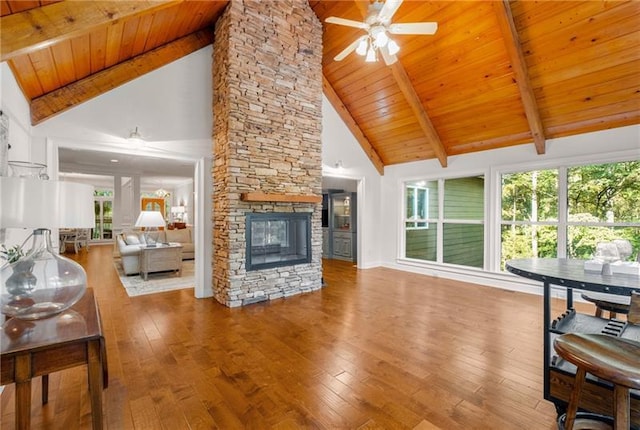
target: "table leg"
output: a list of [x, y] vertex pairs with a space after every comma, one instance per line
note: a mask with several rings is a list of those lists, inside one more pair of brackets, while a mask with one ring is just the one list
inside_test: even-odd
[[17, 355], [15, 363], [15, 382], [16, 386], [15, 401], [15, 406], [16, 412], [15, 421], [17, 430], [28, 430], [30, 427], [31, 390], [31, 359], [30, 354], [25, 354], [23, 355]]
[[91, 407], [93, 427], [94, 430], [102, 430], [103, 426], [102, 401], [103, 384], [102, 373], [103, 369], [101, 349], [99, 340], [93, 340], [88, 343], [88, 378], [91, 403]]
[[543, 394], [545, 399], [550, 399], [550, 347], [551, 349], [550, 340], [550, 320], [551, 316], [550, 299], [550, 286], [549, 282], [544, 282], [543, 287], [543, 295], [544, 299], [543, 310], [543, 355], [544, 353], [543, 362], [544, 375], [543, 384]]
[[42, 405], [46, 405], [48, 402], [49, 379], [49, 374], [44, 374], [46, 375], [42, 375], [42, 397], [41, 395], [42, 401]]

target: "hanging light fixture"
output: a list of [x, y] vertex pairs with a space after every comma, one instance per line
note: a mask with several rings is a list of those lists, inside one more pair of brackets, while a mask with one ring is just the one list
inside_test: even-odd
[[383, 26], [378, 26], [371, 29], [369, 36], [360, 40], [355, 51], [359, 56], [365, 56], [365, 62], [377, 62], [378, 58], [377, 54], [379, 49], [387, 49], [388, 55], [393, 56], [400, 51], [399, 45], [387, 35]]
[[377, 58], [374, 46], [373, 44], [370, 44], [365, 60], [365, 62], [376, 62], [377, 60]]
[[139, 133], [137, 125], [134, 130], [130, 132], [130, 134], [128, 138], [128, 140], [136, 143], [142, 143], [145, 141], [144, 140], [141, 134]]
[[387, 46], [388, 50], [390, 55], [394, 55], [398, 53], [400, 49], [396, 42], [391, 39], [389, 39]]
[[356, 53], [361, 56], [365, 56], [367, 52], [368, 44], [368, 39], [362, 39], [359, 43], [357, 48], [356, 49]]
[[157, 190], [156, 190], [154, 194], [159, 197], [162, 198], [166, 198], [170, 193], [161, 187]]
[[389, 40], [384, 27], [380, 25], [378, 25], [371, 28], [370, 32], [374, 40], [375, 48], [381, 48], [385, 46]]

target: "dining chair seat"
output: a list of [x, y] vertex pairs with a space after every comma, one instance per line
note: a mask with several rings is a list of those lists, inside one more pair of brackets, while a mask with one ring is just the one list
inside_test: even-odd
[[554, 347], [559, 356], [577, 367], [574, 385], [567, 410], [565, 421], [565, 430], [573, 430], [574, 425], [580, 401], [580, 396], [587, 372], [596, 377], [611, 382], [614, 386], [614, 430], [629, 430], [631, 421], [630, 416], [630, 389], [640, 389], [640, 343], [632, 340], [613, 337], [609, 335], [580, 333], [568, 333], [555, 338]]
[[595, 304], [596, 308], [595, 316], [602, 318], [604, 310], [605, 311], [609, 312], [609, 319], [617, 318], [618, 314], [627, 315], [629, 312], [630, 300], [628, 296], [620, 296], [600, 293], [592, 292], [587, 293], [582, 293], [581, 296], [584, 300]]

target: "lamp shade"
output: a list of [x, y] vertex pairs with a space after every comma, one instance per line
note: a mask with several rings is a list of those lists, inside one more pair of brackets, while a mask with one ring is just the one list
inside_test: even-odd
[[60, 227], [77, 228], [93, 228], [95, 223], [95, 217], [93, 207], [93, 187], [89, 185], [32, 178], [6, 177], [0, 177], [0, 228], [56, 228]]
[[165, 227], [165, 221], [162, 215], [159, 211], [141, 211], [135, 223], [135, 227]]
[[58, 182], [59, 221], [57, 227], [68, 228], [95, 228], [94, 194], [94, 187], [84, 184], [69, 182]]
[[0, 177], [0, 228], [34, 228], [32, 247], [25, 255], [3, 266], [0, 270], [0, 311], [7, 316], [25, 319], [35, 319], [44, 318], [66, 310], [79, 300], [86, 290], [86, 273], [78, 263], [56, 253], [51, 244], [51, 228], [64, 227], [72, 227], [85, 228], [94, 226], [93, 186], [68, 182], [51, 181], [34, 178], [8, 177]]

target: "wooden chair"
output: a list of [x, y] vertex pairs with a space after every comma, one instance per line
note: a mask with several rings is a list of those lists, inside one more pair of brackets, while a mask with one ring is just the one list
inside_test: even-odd
[[[581, 296], [584, 300], [594, 303], [596, 306], [595, 316], [603, 318], [603, 311], [609, 311], [609, 319], [617, 318], [617, 314], [628, 314], [629, 310], [629, 298], [622, 296], [614, 296], [605, 294], [589, 292], [591, 293], [582, 293]], [[637, 261], [640, 262], [640, 250], [637, 256]]]
[[595, 316], [602, 318], [604, 310], [605, 311], [609, 312], [609, 319], [613, 319], [617, 317], [617, 314], [622, 314], [627, 315], [629, 312], [629, 298], [625, 296], [616, 296], [608, 294], [590, 292], [588, 293], [582, 293], [581, 297], [585, 300], [595, 304], [596, 308]]
[[[635, 341], [601, 334], [570, 333], [559, 336], [554, 342], [554, 347], [559, 356], [577, 367], [575, 381], [567, 410], [565, 421], [565, 429], [573, 430], [580, 399], [581, 391], [585, 381], [586, 373], [590, 373], [598, 378], [609, 381], [614, 385], [614, 420], [615, 430], [628, 430], [631, 424], [630, 411], [630, 389], [640, 389], [640, 343]], [[640, 324], [640, 293], [632, 293], [629, 312], [628, 323]]]
[[61, 249], [66, 251], [66, 244], [73, 244], [74, 248], [74, 252], [77, 254], [80, 249], [85, 248], [88, 250], [89, 246], [89, 229], [77, 229], [71, 234], [66, 234], [62, 241]]

